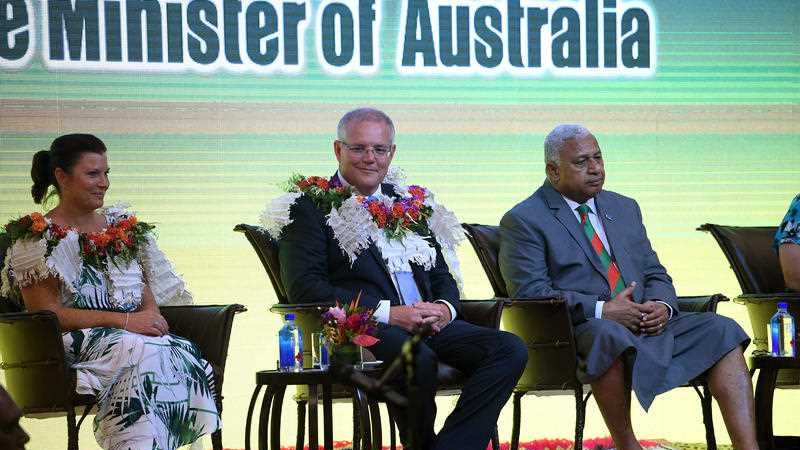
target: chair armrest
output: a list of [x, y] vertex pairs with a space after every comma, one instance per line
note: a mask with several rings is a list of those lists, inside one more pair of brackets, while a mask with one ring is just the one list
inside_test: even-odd
[[325, 311], [330, 307], [335, 306], [335, 304], [330, 302], [318, 302], [314, 303], [290, 304], [281, 303], [272, 305], [268, 311], [278, 314], [284, 315], [288, 313], [302, 314], [315, 312], [319, 312], [320, 314]]
[[467, 322], [477, 325], [495, 329], [499, 329], [503, 300], [499, 299], [485, 300], [462, 300], [460, 302], [460, 309], [459, 313], [461, 318]]
[[50, 311], [38, 311], [0, 314], [0, 354], [2, 361], [0, 368], [3, 372], [5, 387], [25, 414], [59, 411], [73, 402], [75, 383], [74, 375], [66, 361], [60, 326], [56, 315]]
[[740, 304], [766, 302], [775, 302], [779, 301], [794, 302], [800, 303], [800, 292], [780, 292], [776, 293], [752, 294], [743, 294], [733, 299], [734, 302]]
[[218, 387], [217, 392], [221, 391], [230, 338], [230, 334], [234, 315], [247, 310], [243, 305], [237, 304], [227, 305], [198, 305], [168, 306], [160, 307], [160, 311], [169, 324], [171, 333], [185, 338], [196, 344], [200, 350], [203, 358], [212, 364]]
[[677, 298], [679, 312], [716, 312], [718, 302], [729, 301], [727, 297], [721, 294], [715, 294], [708, 296], [682, 296]]

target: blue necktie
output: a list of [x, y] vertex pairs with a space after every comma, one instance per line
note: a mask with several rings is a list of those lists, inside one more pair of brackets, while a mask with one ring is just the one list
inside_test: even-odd
[[412, 271], [399, 271], [394, 273], [402, 302], [406, 305], [413, 305], [421, 300], [421, 296], [417, 285], [414, 279]]

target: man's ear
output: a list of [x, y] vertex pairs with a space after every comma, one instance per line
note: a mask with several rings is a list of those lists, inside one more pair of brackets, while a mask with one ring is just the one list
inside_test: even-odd
[[549, 162], [546, 165], [546, 174], [552, 185], [558, 182], [560, 177], [559, 168], [555, 163]]
[[343, 148], [342, 143], [339, 139], [335, 140], [333, 144], [334, 150], [335, 155], [338, 162], [341, 162], [341, 155]]

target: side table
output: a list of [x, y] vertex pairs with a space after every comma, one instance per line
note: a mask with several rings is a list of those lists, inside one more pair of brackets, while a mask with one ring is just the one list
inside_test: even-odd
[[794, 357], [777, 357], [764, 355], [750, 357], [751, 369], [759, 369], [755, 392], [755, 414], [757, 438], [761, 450], [770, 450], [790, 447], [800, 444], [800, 437], [774, 437], [773, 432], [773, 398], [779, 369], [800, 369], [800, 358]]
[[[258, 428], [258, 450], [280, 450], [281, 418], [282, 404], [286, 388], [290, 385], [307, 385], [309, 390], [308, 408], [309, 434], [309, 448], [318, 449], [318, 386], [322, 385], [323, 411], [323, 445], [325, 450], [333, 450], [332, 423], [332, 399], [331, 392], [332, 378], [327, 371], [316, 369], [309, 369], [298, 372], [285, 372], [274, 370], [264, 370], [256, 373], [256, 386], [249, 405], [246, 422], [245, 437], [245, 450], [251, 450], [250, 442], [251, 428], [253, 412], [261, 389], [266, 386], [261, 406]], [[300, 428], [306, 424], [298, 424]]]
[[[266, 387], [259, 414], [258, 433], [258, 450], [280, 450], [281, 419], [282, 405], [286, 387], [290, 385], [308, 385], [308, 420], [309, 426], [308, 447], [314, 449], [318, 448], [318, 388], [322, 385], [323, 429], [323, 446], [325, 450], [333, 450], [332, 415], [332, 385], [337, 384], [329, 372], [318, 369], [307, 369], [297, 372], [285, 372], [274, 370], [267, 370], [256, 372], [256, 386], [250, 401], [246, 420], [245, 437], [245, 450], [251, 450], [250, 440], [253, 415], [261, 389]], [[353, 403], [358, 419], [359, 439], [364, 449], [382, 449], [382, 435], [379, 408], [377, 400], [366, 395], [364, 391], [356, 386], [350, 386], [353, 390]], [[390, 414], [391, 449], [395, 449], [395, 438], [392, 418]], [[375, 374], [380, 373], [380, 369], [368, 368], [359, 371]], [[298, 422], [298, 428], [306, 425]], [[360, 443], [354, 442], [354, 449]]]

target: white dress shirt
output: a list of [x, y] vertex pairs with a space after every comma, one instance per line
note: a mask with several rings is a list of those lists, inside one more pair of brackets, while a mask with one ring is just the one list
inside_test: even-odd
[[[387, 324], [389, 323], [391, 302], [390, 300], [380, 300], [373, 314], [373, 316], [377, 322]], [[442, 303], [446, 305], [450, 312], [450, 321], [454, 320], [456, 316], [456, 310], [447, 300], [435, 300], [436, 303]], [[337, 170], [336, 176], [342, 184], [344, 186], [352, 187]], [[398, 299], [400, 297], [396, 275], [392, 273], [391, 279], [396, 292], [398, 292]], [[383, 195], [380, 184], [375, 191], [369, 195], [359, 192], [360, 195], [375, 196]]]

